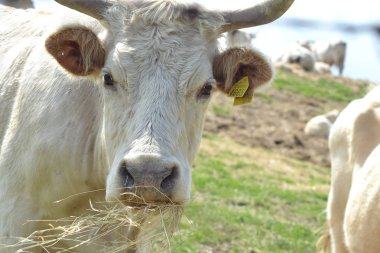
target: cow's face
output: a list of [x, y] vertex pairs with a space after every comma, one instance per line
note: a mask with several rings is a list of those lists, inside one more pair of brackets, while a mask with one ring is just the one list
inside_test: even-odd
[[[166, 1], [165, 12], [155, 16], [158, 9], [165, 10], [157, 6], [145, 9], [143, 12], [135, 10], [133, 16], [130, 10], [122, 6], [114, 6], [108, 19], [108, 38], [102, 42], [88, 27], [65, 28], [50, 36], [46, 43], [47, 49], [65, 69], [76, 75], [94, 75], [103, 95], [103, 123], [100, 132], [102, 146], [106, 160], [104, 165], [107, 172], [106, 199], [126, 199], [131, 203], [136, 201], [185, 203], [190, 198], [191, 172], [191, 165], [199, 146], [205, 112], [213, 92], [218, 88], [225, 92], [229, 91], [233, 83], [245, 76], [249, 76], [250, 86], [248, 93], [253, 92], [253, 88], [269, 81], [272, 76], [272, 68], [262, 56], [254, 51], [243, 49], [232, 49], [222, 54], [218, 54], [215, 28], [222, 24], [221, 16], [209, 14], [205, 17], [200, 10], [192, 8], [178, 8]], [[132, 197], [129, 193], [134, 193], [136, 197]]]

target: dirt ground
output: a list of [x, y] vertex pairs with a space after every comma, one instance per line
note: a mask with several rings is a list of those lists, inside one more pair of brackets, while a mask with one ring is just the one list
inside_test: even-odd
[[[232, 106], [233, 100], [221, 94], [215, 94], [207, 114], [205, 122], [205, 130], [214, 133], [222, 134], [226, 135], [240, 143], [254, 147], [270, 149], [284, 154], [296, 159], [310, 162], [324, 166], [330, 166], [330, 162], [328, 150], [327, 139], [311, 137], [304, 135], [304, 127], [308, 120], [315, 116], [337, 109], [341, 111], [347, 104], [320, 99], [316, 99], [284, 91], [280, 91], [268, 86], [257, 91], [253, 103], [248, 105], [240, 106]], [[369, 85], [368, 82], [326, 75], [322, 78], [342, 83], [358, 89], [360, 85]], [[319, 78], [322, 76], [302, 72], [298, 72], [299, 75], [307, 76], [307, 78]]]

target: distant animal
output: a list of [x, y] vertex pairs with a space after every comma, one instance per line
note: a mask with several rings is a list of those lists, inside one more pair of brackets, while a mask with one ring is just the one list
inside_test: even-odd
[[299, 41], [298, 44], [303, 47], [313, 52], [316, 61], [323, 62], [332, 66], [336, 66], [339, 71], [339, 75], [342, 75], [343, 72], [347, 45], [345, 41], [339, 40], [334, 41]]
[[314, 68], [315, 72], [322, 74], [330, 74], [332, 73], [331, 68], [331, 66], [323, 62], [317, 62], [319, 61], [315, 62]]
[[362, 98], [351, 102], [341, 113], [332, 127], [329, 142], [331, 161], [331, 184], [327, 208], [327, 217], [331, 242], [332, 253], [378, 253], [380, 248], [380, 242], [377, 237], [380, 233], [380, 159], [380, 88], [376, 87]]
[[226, 42], [227, 48], [236, 47], [243, 47], [252, 48], [252, 41], [255, 37], [255, 35], [239, 30], [234, 30], [232, 31], [227, 33]]
[[305, 126], [304, 131], [307, 136], [313, 137], [328, 138], [332, 124], [333, 124], [339, 113], [339, 111], [338, 110], [334, 110], [325, 114], [316, 116], [309, 120]]
[[294, 45], [289, 49], [287, 50], [276, 59], [275, 60], [275, 61], [277, 65], [290, 64], [296, 64], [302, 67], [302, 69], [309, 72], [314, 71], [315, 67], [315, 59], [313, 53], [309, 50], [305, 48], [298, 45]]
[[23, 9], [34, 8], [34, 5], [32, 0], [0, 0], [0, 4], [12, 7], [17, 8]]
[[[217, 40], [223, 32], [265, 24], [279, 18], [291, 5], [294, 0], [268, 0], [250, 8], [237, 11], [209, 11], [198, 5], [178, 3], [172, 0], [130, 1], [96, 0], [56, 0], [71, 9], [58, 9], [51, 13], [32, 10], [26, 11], [0, 6], [0, 228], [0, 245], [14, 243], [15, 239], [28, 236], [34, 231], [46, 228], [40, 220], [54, 220], [84, 213], [89, 207], [89, 199], [93, 204], [103, 200], [121, 202], [128, 206], [165, 205], [181, 206], [190, 201], [191, 167], [200, 143], [205, 112], [211, 96], [217, 88], [227, 94], [234, 83], [247, 76], [250, 85], [244, 96], [251, 96], [255, 88], [271, 80], [274, 69], [259, 51], [235, 47], [221, 53]], [[100, 252], [83, 246], [75, 252]], [[66, 201], [55, 202], [70, 196]], [[139, 247], [132, 252], [142, 252]], [[18, 251], [12, 247], [9, 252]]]

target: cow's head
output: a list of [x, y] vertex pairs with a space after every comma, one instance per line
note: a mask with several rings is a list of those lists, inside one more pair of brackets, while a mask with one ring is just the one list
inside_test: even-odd
[[80, 26], [63, 28], [49, 37], [46, 42], [46, 48], [62, 67], [74, 75], [95, 77], [102, 91], [104, 104], [101, 140], [104, 156], [102, 160], [107, 171], [106, 194], [107, 199], [123, 198], [123, 192], [133, 192], [147, 202], [167, 202], [184, 203], [189, 199], [191, 180], [191, 165], [199, 146], [203, 124], [204, 114], [211, 96], [217, 88], [227, 93], [233, 84], [244, 76], [248, 76], [250, 84], [247, 95], [253, 94], [253, 89], [269, 81], [273, 74], [272, 67], [260, 53], [251, 50], [235, 48], [222, 53], [218, 51], [217, 39], [222, 32], [268, 23], [282, 15], [294, 0], [270, 0], [252, 8], [237, 12], [217, 12], [207, 11], [198, 6], [181, 4], [169, 0], [159, 1], [115, 1], [56, 0], [60, 3], [98, 19], [106, 29], [107, 34], [103, 40], [89, 28]]

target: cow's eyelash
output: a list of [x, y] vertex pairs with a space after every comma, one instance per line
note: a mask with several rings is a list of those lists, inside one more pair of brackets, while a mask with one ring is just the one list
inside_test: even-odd
[[210, 80], [206, 82], [199, 90], [197, 94], [197, 99], [208, 99], [211, 95], [212, 91], [216, 86], [215, 82], [214, 80]]

